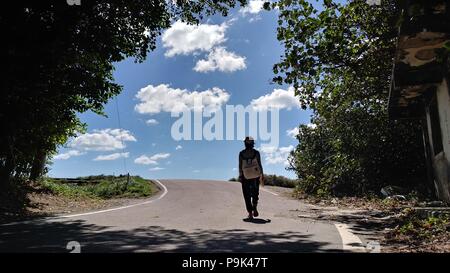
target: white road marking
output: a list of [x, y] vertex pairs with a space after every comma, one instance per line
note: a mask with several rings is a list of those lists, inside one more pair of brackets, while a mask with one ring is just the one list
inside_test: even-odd
[[366, 252], [366, 250], [362, 242], [359, 237], [352, 233], [348, 225], [340, 223], [335, 224], [335, 225], [339, 233], [342, 240], [343, 248], [344, 251], [359, 252]]
[[278, 196], [280, 195], [276, 193], [266, 189], [263, 187], [260, 189], [262, 190], [276, 196]]
[[42, 219], [53, 220], [64, 218], [71, 218], [81, 216], [91, 215], [96, 214], [108, 212], [125, 209], [142, 205], [148, 204], [161, 199], [168, 193], [168, 191], [167, 187], [158, 180], [154, 179], [163, 189], [163, 192], [158, 198], [147, 201], [144, 202], [131, 205], [119, 207], [103, 210], [84, 213], [76, 214], [66, 215], [47, 217], [37, 219], [22, 221], [13, 222], [4, 224], [0, 224], [0, 226], [7, 226], [19, 224], [26, 224], [31, 223], [42, 220]]
[[148, 204], [161, 199], [166, 195], [168, 191], [165, 185], [162, 184], [159, 180], [155, 179], [156, 182], [160, 185], [161, 185], [164, 191], [157, 199], [154, 199], [140, 203], [136, 204], [119, 207], [103, 210], [85, 213], [76, 214], [68, 215], [64, 215], [58, 217], [62, 218], [70, 218], [74, 217], [90, 215], [108, 212], [125, 209], [142, 205]]

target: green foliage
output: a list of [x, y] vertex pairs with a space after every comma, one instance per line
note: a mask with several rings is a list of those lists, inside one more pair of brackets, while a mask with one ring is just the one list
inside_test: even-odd
[[403, 217], [398, 227], [396, 227], [393, 233], [400, 235], [411, 237], [417, 240], [429, 240], [438, 235], [443, 234], [448, 234], [450, 231], [450, 220], [448, 215], [434, 216], [430, 216], [426, 218], [422, 218], [417, 216], [413, 211], [409, 211]]
[[127, 176], [121, 176], [117, 177], [113, 176], [106, 176], [103, 175], [99, 176], [93, 176], [78, 178], [81, 180], [85, 180], [90, 182], [83, 185], [78, 185], [74, 183], [68, 183], [58, 180], [56, 180], [49, 178], [42, 179], [41, 186], [55, 194], [63, 195], [67, 197], [75, 198], [80, 197], [98, 198], [105, 199], [116, 197], [131, 197], [136, 198], [149, 196], [156, 191], [155, 186], [147, 180], [144, 179], [138, 176], [132, 176], [129, 183], [127, 183]]
[[[264, 185], [273, 186], [292, 188], [296, 187], [296, 186], [298, 182], [297, 180], [290, 179], [283, 176], [273, 175], [264, 175]], [[228, 181], [235, 182], [239, 182], [238, 178], [232, 178]]]
[[60, 195], [67, 197], [74, 198], [95, 198], [96, 196], [82, 187], [71, 184], [65, 184], [58, 182], [51, 180], [53, 179], [44, 178], [40, 183], [41, 186], [45, 189], [55, 194]]
[[297, 185], [297, 181], [292, 179], [287, 178], [283, 176], [273, 175], [264, 175], [264, 185], [272, 186], [276, 186], [289, 188], [293, 188]]
[[324, 9], [319, 11], [307, 0], [281, 0], [271, 4], [271, 8], [277, 7], [279, 11], [278, 39], [282, 42], [285, 48], [285, 53], [280, 62], [274, 65], [273, 70], [276, 75], [272, 81], [279, 84], [286, 84], [294, 86], [303, 107], [313, 109], [312, 122], [316, 127], [300, 126], [298, 138], [299, 144], [290, 157], [290, 168], [296, 172], [299, 178], [299, 189], [307, 193], [322, 195], [358, 195], [378, 193], [381, 187], [388, 184], [412, 187], [419, 187], [425, 181], [425, 170], [420, 122], [403, 120], [393, 121], [389, 119], [387, 110], [392, 64], [396, 46], [397, 24], [400, 14], [394, 0], [385, 1], [379, 6], [372, 6], [361, 0], [349, 1], [344, 4], [333, 1], [320, 1]]
[[138, 63], [147, 58], [147, 52], [156, 48], [156, 38], [176, 20], [183, 20], [191, 24], [199, 22], [203, 17], [217, 13], [227, 15], [228, 9], [235, 6], [237, 2], [245, 4], [243, 0], [210, 0], [188, 1], [136, 0], [85, 1], [79, 6], [70, 6], [64, 1], [41, 0], [43, 1], [16, 1], [1, 8], [0, 16], [4, 38], [0, 46], [0, 55], [4, 69], [2, 73], [2, 98], [0, 102], [0, 123], [2, 127], [0, 135], [0, 181], [5, 182], [14, 177], [28, 179], [33, 168], [40, 169], [45, 156], [50, 156], [55, 153], [57, 146], [65, 143], [69, 137], [83, 131], [84, 127], [77, 117], [77, 113], [89, 111], [102, 114], [104, 104], [121, 92], [122, 87], [113, 80], [114, 63], [133, 56]]

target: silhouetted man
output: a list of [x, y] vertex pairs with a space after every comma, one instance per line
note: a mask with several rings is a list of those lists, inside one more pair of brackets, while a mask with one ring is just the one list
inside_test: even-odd
[[239, 181], [241, 182], [246, 208], [248, 212], [248, 218], [251, 219], [259, 215], [257, 208], [259, 197], [259, 184], [263, 182], [263, 170], [261, 162], [260, 153], [254, 149], [254, 139], [251, 137], [246, 137], [244, 141], [245, 147], [246, 148], [239, 153]]

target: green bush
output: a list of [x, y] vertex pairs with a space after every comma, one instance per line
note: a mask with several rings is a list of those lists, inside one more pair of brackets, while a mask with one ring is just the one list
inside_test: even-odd
[[283, 176], [271, 175], [264, 175], [264, 183], [265, 185], [274, 186], [285, 187], [289, 188], [293, 188], [297, 185], [298, 181], [296, 180], [290, 179]]
[[79, 180], [88, 180], [93, 183], [85, 185], [78, 185], [70, 183], [65, 183], [49, 178], [43, 179], [41, 186], [55, 194], [63, 195], [69, 197], [86, 197], [106, 199], [116, 197], [144, 197], [149, 196], [157, 190], [154, 185], [148, 181], [138, 176], [131, 176], [128, 184], [127, 176], [109, 176], [102, 175], [98, 176], [80, 177]]
[[[271, 175], [264, 175], [264, 183], [265, 185], [274, 186], [285, 187], [290, 188], [294, 188], [298, 183], [298, 181], [296, 180], [290, 179], [283, 176]], [[231, 182], [235, 182], [239, 181], [238, 178], [232, 178], [228, 180]]]

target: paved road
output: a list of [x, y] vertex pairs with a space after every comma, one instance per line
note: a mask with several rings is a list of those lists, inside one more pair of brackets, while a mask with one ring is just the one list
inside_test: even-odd
[[79, 241], [82, 252], [240, 252], [314, 252], [341, 251], [343, 247], [341, 236], [333, 223], [308, 220], [296, 217], [294, 211], [305, 205], [297, 201], [275, 195], [265, 190], [260, 191], [260, 217], [250, 222], [244, 220], [246, 213], [241, 192], [240, 183], [213, 181], [185, 180], [160, 180], [165, 188], [150, 201], [144, 204], [126, 208], [99, 213], [72, 216], [65, 218], [40, 219], [26, 222], [13, 223], [0, 226], [0, 251], [41, 252], [67, 252], [66, 248], [68, 241]]

